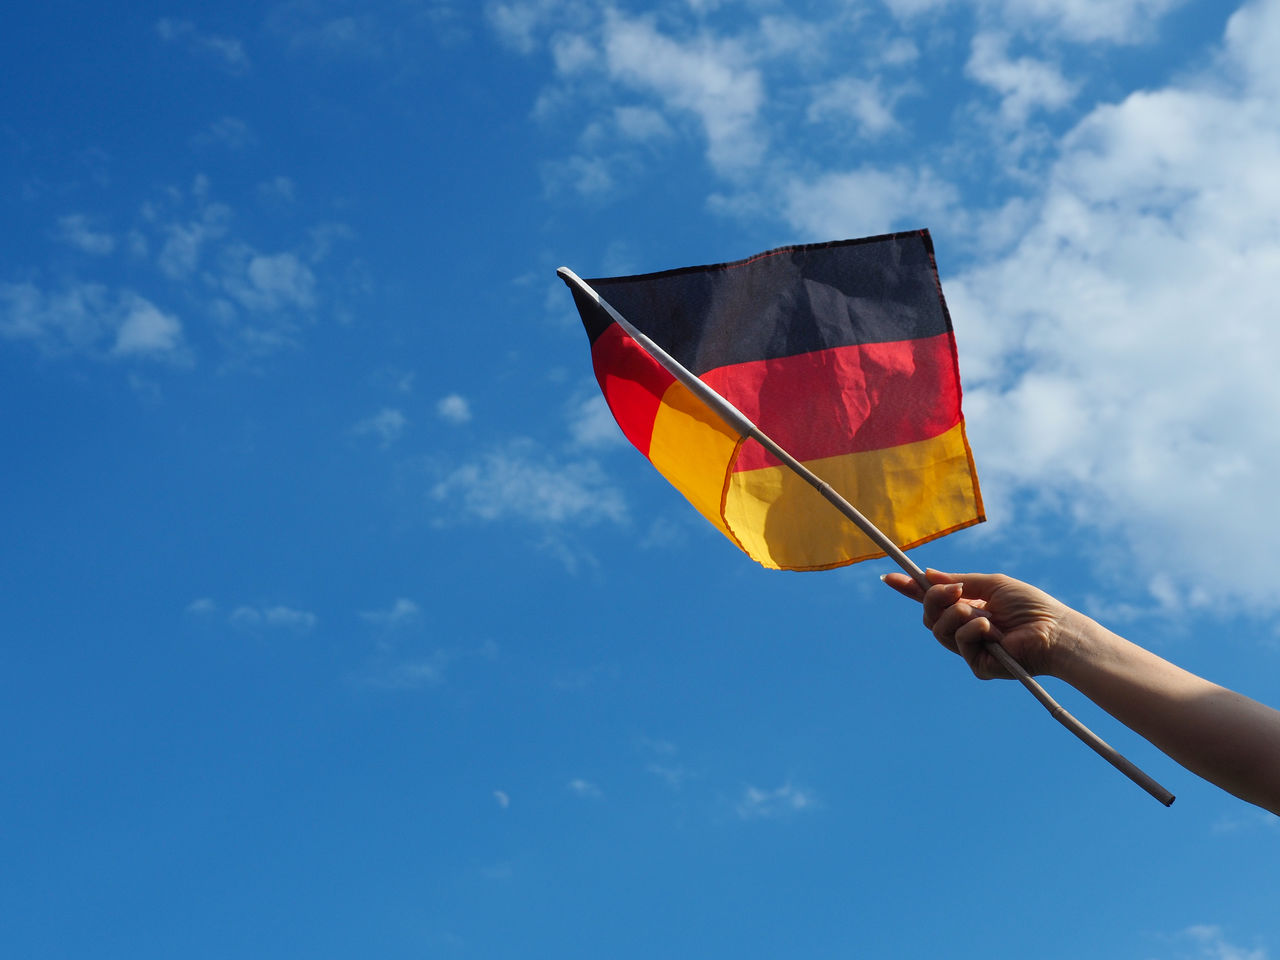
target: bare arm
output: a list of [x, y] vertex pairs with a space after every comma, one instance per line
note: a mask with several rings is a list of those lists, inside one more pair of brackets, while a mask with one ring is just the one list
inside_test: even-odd
[[943, 645], [964, 657], [976, 675], [985, 679], [1007, 675], [982, 647], [987, 639], [996, 639], [1032, 673], [1059, 677], [1191, 771], [1247, 801], [1280, 815], [1280, 712], [1191, 673], [1130, 642], [1030, 585], [999, 575], [976, 574], [950, 575], [929, 571], [934, 585], [924, 594], [906, 575], [890, 574], [884, 580], [898, 592], [923, 602], [925, 623]]

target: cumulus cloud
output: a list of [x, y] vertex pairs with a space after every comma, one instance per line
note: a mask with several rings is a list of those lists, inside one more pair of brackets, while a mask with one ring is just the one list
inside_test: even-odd
[[972, 39], [971, 54], [965, 68], [967, 75], [998, 93], [1001, 98], [1000, 114], [1003, 121], [1012, 127], [1024, 124], [1031, 112], [1038, 109], [1057, 110], [1070, 103], [1078, 91], [1079, 83], [1068, 82], [1055, 64], [1028, 56], [1011, 59], [1007, 51], [1008, 37], [996, 32], [980, 32]]
[[793, 226], [814, 238], [827, 239], [874, 235], [898, 228], [910, 228], [944, 219], [957, 204], [960, 197], [955, 187], [925, 168], [897, 167], [882, 169], [867, 165], [850, 171], [825, 173], [815, 177], [790, 179], [783, 188], [784, 215]]
[[173, 356], [182, 348], [182, 327], [177, 318], [162, 311], [144, 298], [131, 294], [125, 294], [122, 304], [122, 315], [117, 328], [112, 353], [119, 356]]
[[961, 334], [971, 432], [994, 503], [1008, 504], [1015, 496], [1071, 513], [1082, 526], [1125, 541], [1153, 599], [1168, 608], [1207, 607], [1234, 598], [1266, 610], [1277, 603], [1264, 584], [1234, 571], [1263, 568], [1273, 560], [1269, 537], [1258, 535], [1273, 514], [1273, 478], [1280, 469], [1280, 392], [1272, 360], [1280, 351], [1280, 329], [1262, 319], [1275, 314], [1271, 279], [1280, 268], [1280, 182], [1280, 119], [1270, 105], [1277, 68], [1252, 57], [1259, 44], [1280, 44], [1280, 20], [1274, 3], [1252, 3], [1233, 16], [1222, 57], [1242, 82], [1236, 89], [1195, 81], [1140, 93], [1094, 109], [1064, 138], [1036, 216], [1008, 254], [968, 269], [947, 284], [949, 300]]
[[228, 293], [247, 309], [254, 312], [270, 312], [285, 309], [310, 310], [316, 302], [316, 279], [311, 269], [293, 252], [262, 254], [245, 247], [232, 251], [232, 257], [239, 261], [238, 265], [229, 270], [224, 279], [224, 285]]
[[457, 393], [447, 395], [438, 401], [436, 407], [436, 412], [439, 417], [447, 422], [455, 424], [462, 424], [470, 421], [472, 417], [469, 402], [463, 397]]
[[629, 18], [615, 10], [608, 11], [604, 26], [604, 47], [608, 71], [613, 78], [636, 89], [656, 94], [668, 108], [696, 116], [707, 140], [707, 158], [715, 169], [729, 174], [755, 166], [763, 156], [766, 136], [756, 120], [765, 98], [761, 73], [749, 64], [743, 52], [730, 41], [704, 36], [683, 42], [663, 34], [648, 20]]

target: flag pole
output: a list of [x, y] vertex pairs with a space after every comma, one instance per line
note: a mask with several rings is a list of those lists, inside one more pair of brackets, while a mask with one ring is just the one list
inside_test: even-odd
[[[573, 288], [597, 303], [620, 327], [661, 365], [734, 430], [753, 439], [810, 485], [849, 520], [919, 585], [926, 590], [931, 586], [922, 569], [894, 542], [833, 488], [761, 431], [759, 427], [724, 397], [687, 369], [633, 325], [569, 268], [561, 266], [556, 273]], [[987, 641], [986, 650], [1044, 706], [1050, 715], [1080, 740], [1166, 807], [1174, 803], [1174, 795], [1104, 741], [1055, 701], [1033, 677], [997, 641]]]

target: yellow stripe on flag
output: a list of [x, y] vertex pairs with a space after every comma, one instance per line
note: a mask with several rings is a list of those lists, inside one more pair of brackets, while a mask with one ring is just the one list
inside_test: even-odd
[[733, 539], [721, 516], [721, 508], [727, 477], [741, 440], [740, 436], [728, 426], [701, 400], [697, 398], [681, 383], [673, 382], [665, 392], [655, 418], [648, 453], [650, 461], [703, 515], [729, 538]]
[[[982, 506], [976, 489], [969, 447], [962, 422], [935, 438], [889, 448], [808, 461], [805, 465], [866, 514], [894, 542], [907, 549], [983, 519]], [[778, 466], [732, 473], [725, 495], [723, 528], [755, 560], [770, 568], [799, 570], [828, 568], [878, 556], [883, 552], [851, 524], [842, 520], [816, 490], [786, 467]]]

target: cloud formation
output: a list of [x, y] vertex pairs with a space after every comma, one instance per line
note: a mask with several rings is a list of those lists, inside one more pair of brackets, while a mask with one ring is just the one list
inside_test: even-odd
[[744, 788], [735, 807], [736, 814], [743, 820], [768, 819], [776, 819], [813, 809], [816, 801], [811, 791], [788, 782], [777, 788], [770, 790], [749, 785]]
[[622, 496], [610, 483], [598, 464], [590, 460], [559, 460], [529, 440], [517, 440], [489, 451], [473, 461], [446, 469], [430, 490], [432, 498], [441, 503], [451, 503], [474, 517], [484, 520], [514, 519], [549, 525], [611, 523], [622, 523], [627, 516]]
[[1217, 75], [1131, 95], [1120, 102], [1097, 106], [1066, 134], [1030, 223], [1007, 254], [980, 263], [947, 282], [951, 305], [961, 332], [968, 415], [994, 504], [1022, 501], [1074, 516], [1083, 529], [1125, 542], [1151, 596], [1165, 608], [1206, 607], [1229, 598], [1270, 608], [1277, 602], [1265, 586], [1233, 572], [1264, 567], [1273, 550], [1257, 529], [1271, 514], [1271, 478], [1280, 468], [1280, 396], [1270, 362], [1280, 349], [1280, 330], [1259, 320], [1273, 312], [1270, 278], [1280, 266], [1280, 190], [1272, 173], [1280, 163], [1280, 118], [1268, 107], [1280, 70], [1256, 53], [1262, 44], [1280, 42], [1276, 3], [1247, 4], [1231, 21], [1220, 65], [1241, 82], [1226, 87]]

